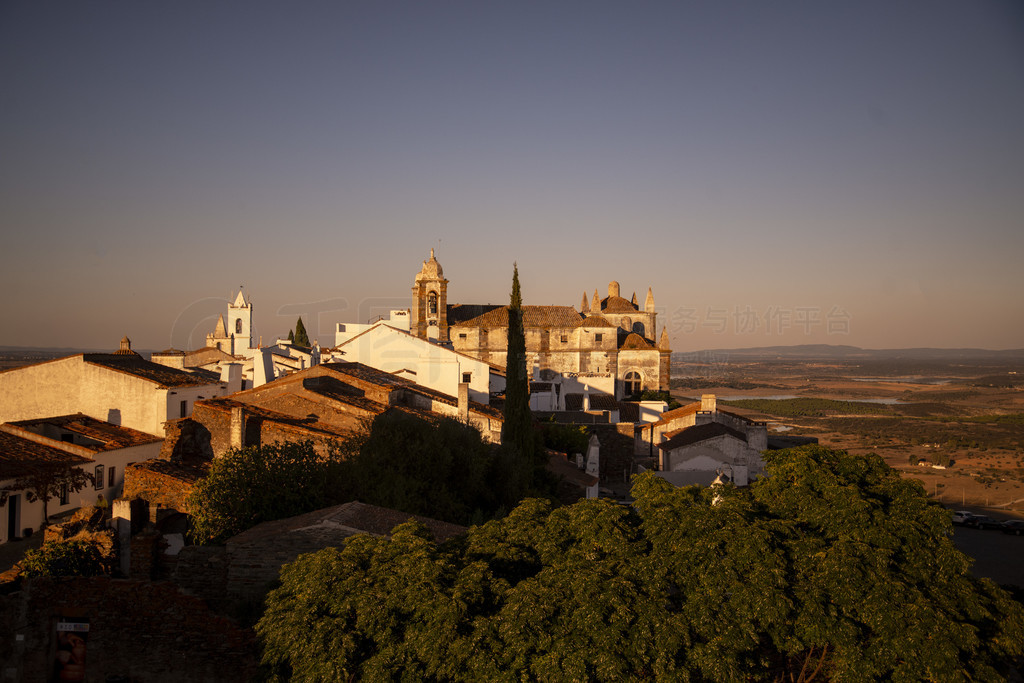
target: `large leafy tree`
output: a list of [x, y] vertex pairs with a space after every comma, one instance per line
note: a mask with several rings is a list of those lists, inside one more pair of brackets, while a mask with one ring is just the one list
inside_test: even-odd
[[913, 483], [903, 481], [879, 459], [807, 447], [769, 456], [769, 476], [748, 487], [676, 488], [648, 473], [635, 479], [633, 509], [595, 500], [557, 509], [538, 499], [526, 500], [505, 518], [472, 528], [464, 537], [439, 546], [416, 524], [400, 526], [390, 539], [359, 537], [342, 548], [304, 556], [282, 572], [282, 586], [268, 597], [267, 612], [256, 628], [265, 646], [265, 663], [279, 675], [311, 680], [766, 680], [1001, 680], [1001, 663], [1024, 652], [1024, 609], [999, 588], [968, 573], [969, 560], [951, 544], [948, 516]]
[[260, 523], [304, 513], [341, 502], [344, 479], [340, 459], [318, 455], [311, 441], [232, 449], [214, 460], [206, 477], [196, 483], [187, 501], [193, 524], [193, 539], [198, 543], [217, 543]]
[[500, 483], [493, 448], [485, 442], [475, 427], [450, 418], [429, 419], [395, 409], [375, 418], [366, 434], [356, 436], [342, 447], [347, 448], [345, 468], [347, 489], [351, 496], [364, 502], [460, 524], [465, 524], [490, 518], [498, 512], [500, 504], [495, 492]]

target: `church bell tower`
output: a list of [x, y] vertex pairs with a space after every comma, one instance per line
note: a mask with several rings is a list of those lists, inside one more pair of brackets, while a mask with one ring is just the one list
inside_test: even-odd
[[430, 254], [430, 259], [424, 262], [421, 270], [416, 276], [412, 291], [412, 303], [410, 327], [412, 333], [421, 338], [447, 343], [449, 339], [447, 317], [447, 287], [448, 281], [444, 279], [442, 267], [436, 258], [432, 247]]

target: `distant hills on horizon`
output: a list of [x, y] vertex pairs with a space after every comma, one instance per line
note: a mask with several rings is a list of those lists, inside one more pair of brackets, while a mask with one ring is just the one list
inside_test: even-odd
[[995, 350], [975, 348], [940, 348], [924, 347], [881, 349], [866, 349], [850, 345], [804, 344], [738, 348], [705, 349], [688, 352], [673, 351], [672, 356], [674, 360], [700, 362], [701, 356], [726, 355], [734, 359], [741, 358], [753, 360], [880, 360], [884, 359], [927, 360], [1024, 360], [1024, 348], [1017, 349]]
[[[999, 350], [972, 348], [947, 348], [925, 347], [878, 349], [867, 349], [850, 345], [802, 344], [736, 348], [719, 348], [690, 351], [675, 351], [671, 354], [674, 360], [700, 362], [702, 356], [713, 356], [727, 355], [732, 359], [769, 360], [871, 360], [894, 359], [917, 360], [1024, 360], [1024, 348]], [[54, 358], [81, 353], [111, 352], [113, 349], [90, 349], [69, 347], [0, 346], [0, 355], [17, 355], [27, 357]], [[148, 358], [151, 350], [139, 349], [141, 355]]]

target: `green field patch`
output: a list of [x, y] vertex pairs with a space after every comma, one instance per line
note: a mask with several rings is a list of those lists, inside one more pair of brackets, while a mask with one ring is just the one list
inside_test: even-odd
[[747, 399], [728, 401], [718, 401], [722, 404], [756, 411], [778, 417], [825, 417], [831, 415], [889, 415], [893, 413], [892, 408], [884, 404], [817, 398], [794, 398], [790, 399]]

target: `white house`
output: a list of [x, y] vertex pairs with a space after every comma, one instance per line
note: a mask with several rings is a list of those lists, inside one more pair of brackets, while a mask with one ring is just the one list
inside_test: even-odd
[[109, 502], [121, 495], [125, 469], [128, 465], [158, 457], [164, 439], [140, 431], [112, 424], [80, 414], [26, 420], [14, 423], [0, 424], [0, 487], [5, 493], [0, 511], [0, 544], [22, 536], [26, 529], [38, 530], [43, 523], [43, 502], [39, 499], [30, 502], [23, 478], [74, 467], [83, 470], [93, 476], [93, 483], [75, 493], [66, 486], [58, 488], [54, 497], [46, 503], [47, 512], [51, 517], [97, 501], [100, 495]]
[[405, 330], [395, 328], [381, 321], [371, 326], [341, 344], [332, 351], [333, 359], [360, 363], [410, 380], [420, 385], [451, 396], [458, 396], [459, 384], [469, 384], [469, 399], [484, 404], [489, 404], [490, 393], [504, 390], [504, 375], [486, 362], [416, 336]]
[[124, 337], [119, 350], [113, 353], [83, 353], [0, 372], [0, 421], [6, 422], [36, 418], [41, 416], [83, 413], [97, 419], [162, 437], [164, 433], [163, 423], [169, 420], [189, 416], [195, 401], [227, 394], [227, 385], [214, 379], [148, 361], [130, 349], [130, 341]]
[[405, 309], [390, 310], [388, 319], [380, 319], [366, 324], [354, 323], [338, 323], [336, 330], [335, 346], [339, 346], [356, 336], [368, 330], [378, 324], [383, 323], [392, 328], [406, 332], [410, 332], [410, 311]]
[[768, 449], [766, 423], [752, 420], [718, 407], [716, 397], [708, 393], [700, 401], [667, 412], [656, 422], [645, 424], [636, 431], [636, 454], [652, 456], [657, 459], [657, 475], [677, 485], [701, 484], [708, 485], [721, 473], [738, 485], [745, 485], [763, 472], [764, 465], [761, 452]]

